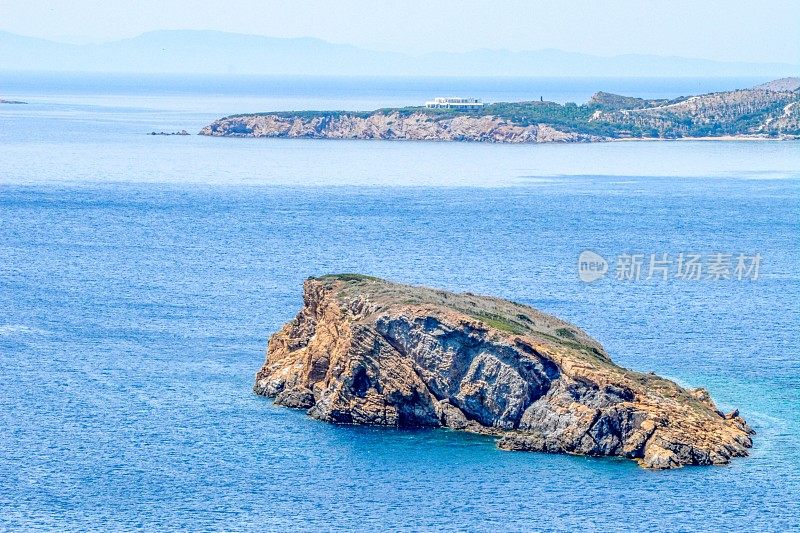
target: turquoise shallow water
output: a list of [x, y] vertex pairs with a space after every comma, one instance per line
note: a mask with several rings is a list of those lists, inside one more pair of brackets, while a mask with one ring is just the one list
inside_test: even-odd
[[[27, 108], [1, 109], [0, 215], [0, 529], [99, 530], [270, 530], [301, 529], [787, 531], [798, 527], [800, 483], [800, 391], [800, 273], [800, 154], [792, 143], [621, 143], [608, 145], [516, 147], [450, 144], [150, 138], [143, 131], [199, 125], [213, 112], [198, 113], [192, 96], [169, 97], [171, 112], [152, 102], [130, 105], [130, 96], [49, 95]], [[250, 393], [268, 336], [299, 309], [301, 280], [312, 274], [359, 271], [402, 281], [509, 297], [571, 320], [599, 339], [619, 364], [640, 370], [652, 370], [688, 385], [708, 387], [722, 409], [737, 407], [757, 431], [752, 456], [725, 466], [648, 473], [629, 461], [498, 451], [490, 439], [447, 431], [408, 431], [327, 426]], [[620, 253], [759, 253], [764, 257], [760, 280], [622, 282], [609, 277], [587, 286], [577, 278], [576, 259], [587, 247], [611, 259]]]

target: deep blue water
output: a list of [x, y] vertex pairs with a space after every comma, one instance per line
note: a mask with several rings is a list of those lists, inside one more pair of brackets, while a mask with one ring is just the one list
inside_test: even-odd
[[[787, 531], [797, 527], [800, 514], [800, 341], [800, 154], [795, 143], [620, 143], [576, 146], [496, 146], [460, 144], [258, 140], [144, 136], [151, 129], [195, 128], [237, 103], [238, 95], [73, 94], [46, 87], [25, 97], [30, 105], [0, 108], [0, 530], [272, 530], [301, 529], [392, 530]], [[499, 451], [490, 439], [442, 430], [410, 431], [330, 426], [251, 394], [268, 336], [294, 315], [301, 304], [301, 281], [308, 276], [341, 271], [369, 273], [399, 281], [505, 296], [572, 320], [601, 341], [620, 365], [666, 375], [686, 385], [707, 386], [722, 409], [737, 407], [758, 433], [751, 456], [725, 466], [650, 473], [628, 461]], [[575, 260], [587, 248], [612, 259], [620, 253], [759, 253], [764, 259], [759, 280], [622, 282], [612, 276], [588, 285], [578, 279]], [[333, 97], [323, 91], [294, 98], [305, 108], [321, 106]], [[267, 109], [284, 101], [269, 93], [241, 103]], [[363, 97], [378, 103], [382, 92]]]

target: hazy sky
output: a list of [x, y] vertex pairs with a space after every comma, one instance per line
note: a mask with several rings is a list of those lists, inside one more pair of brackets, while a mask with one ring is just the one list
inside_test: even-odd
[[657, 1], [653, 0], [492, 1], [408, 0], [403, 1], [303, 0], [273, 1], [265, 0], [144, 0], [128, 1], [100, 0], [0, 0], [0, 29], [25, 35], [76, 42], [93, 42], [119, 39], [158, 29], [207, 29], [281, 37], [309, 36], [376, 49], [414, 52], [471, 50], [477, 48], [505, 48], [516, 50], [551, 48], [605, 55], [644, 53], [743, 61], [800, 63], [800, 1], [732, 0]]

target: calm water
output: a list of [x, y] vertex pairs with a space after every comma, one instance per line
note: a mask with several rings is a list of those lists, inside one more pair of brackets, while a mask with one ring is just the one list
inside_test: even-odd
[[[295, 81], [258, 91], [220, 82], [218, 93], [164, 80], [143, 85], [115, 80], [101, 91], [89, 83], [1, 78], [4, 96], [28, 100], [29, 106], [0, 106], [0, 474], [0, 529], [106, 530], [272, 530], [301, 529], [787, 531], [798, 527], [800, 483], [800, 272], [800, 152], [796, 143], [624, 143], [563, 146], [498, 146], [434, 143], [257, 140], [145, 136], [150, 130], [196, 130], [218, 115], [252, 110], [335, 107], [349, 109], [411, 103], [442, 92], [534, 98], [547, 86], [563, 101], [590, 91], [590, 83], [515, 81], [510, 90], [485, 82], [407, 82], [388, 97], [385, 80], [347, 96], [348, 83]], [[341, 271], [363, 272], [402, 281], [509, 297], [570, 319], [602, 341], [619, 364], [707, 387], [723, 409], [738, 407], [757, 432], [752, 456], [727, 466], [648, 473], [629, 461], [498, 451], [490, 439], [446, 431], [406, 431], [328, 426], [251, 394], [253, 375], [261, 364], [267, 337], [295, 314], [301, 303], [300, 285], [306, 276]], [[758, 281], [603, 280], [587, 286], [576, 277], [576, 256], [588, 247], [613, 260], [618, 253], [760, 253], [764, 259]], [[664, 97], [742, 84], [731, 80], [671, 80], [661, 85]], [[654, 82], [604, 81], [642, 97], [659, 92]]]

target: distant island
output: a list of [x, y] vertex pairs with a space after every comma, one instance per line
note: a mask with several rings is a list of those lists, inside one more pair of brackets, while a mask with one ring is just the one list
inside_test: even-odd
[[455, 106], [437, 105], [435, 99], [426, 106], [381, 109], [369, 112], [327, 111], [273, 112], [235, 115], [219, 119], [200, 130], [200, 135], [236, 137], [275, 137], [294, 138], [470, 141], [501, 143], [587, 142], [636, 139], [800, 139], [800, 77], [777, 80], [751, 88], [670, 99], [643, 99], [597, 91], [586, 104], [534, 101], [482, 104], [472, 98], [458, 98], [465, 104]]
[[0, 104], [26, 104], [26, 102], [22, 101], [13, 100], [9, 100], [1, 99], [0, 97]]
[[733, 457], [747, 456], [753, 432], [736, 409], [726, 415], [717, 409], [705, 388], [687, 389], [651, 373], [640, 373], [615, 365], [601, 345], [576, 326], [522, 304], [496, 298], [393, 283], [378, 278], [356, 274], [340, 274], [307, 279], [304, 285], [304, 304], [296, 317], [270, 338], [265, 364], [256, 375], [255, 393], [275, 398], [275, 404], [305, 409], [311, 417], [334, 423], [410, 427], [442, 427], [495, 436], [501, 449], [631, 458], [645, 468], [666, 469], [689, 465], [727, 464]]

